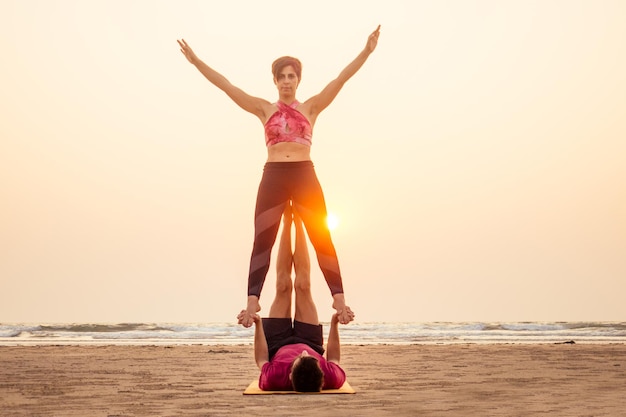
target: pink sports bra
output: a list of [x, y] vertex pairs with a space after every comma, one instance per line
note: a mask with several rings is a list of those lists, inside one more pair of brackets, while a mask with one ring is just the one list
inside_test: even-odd
[[300, 103], [295, 100], [290, 106], [279, 101], [275, 103], [278, 108], [276, 112], [272, 114], [265, 124], [265, 134], [267, 147], [282, 142], [296, 142], [310, 147], [312, 143], [312, 131], [310, 123], [303, 114], [299, 112], [296, 108]]

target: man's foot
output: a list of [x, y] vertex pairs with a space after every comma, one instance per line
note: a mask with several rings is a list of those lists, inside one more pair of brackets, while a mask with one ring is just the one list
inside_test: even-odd
[[345, 298], [343, 294], [340, 293], [333, 295], [333, 302], [332, 306], [337, 312], [338, 318], [340, 324], [347, 324], [354, 320], [355, 315], [353, 311], [345, 303]]
[[254, 323], [255, 316], [261, 309], [259, 302], [259, 298], [255, 296], [248, 296], [247, 308], [241, 311], [237, 316], [238, 324], [242, 324], [245, 328], [251, 327]]
[[346, 306], [341, 310], [337, 310], [340, 325], [341, 324], [347, 324], [352, 321], [354, 320], [355, 315], [351, 309], [347, 306]]

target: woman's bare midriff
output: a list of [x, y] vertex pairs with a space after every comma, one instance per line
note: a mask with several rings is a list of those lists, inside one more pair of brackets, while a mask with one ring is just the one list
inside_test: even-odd
[[302, 144], [291, 142], [283, 142], [270, 146], [268, 149], [268, 155], [267, 162], [293, 162], [310, 160], [310, 147]]

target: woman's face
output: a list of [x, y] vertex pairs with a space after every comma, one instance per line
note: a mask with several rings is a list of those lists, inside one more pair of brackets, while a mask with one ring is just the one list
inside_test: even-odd
[[299, 82], [297, 75], [294, 69], [291, 65], [287, 65], [278, 74], [274, 81], [281, 95], [294, 95], [298, 86]]

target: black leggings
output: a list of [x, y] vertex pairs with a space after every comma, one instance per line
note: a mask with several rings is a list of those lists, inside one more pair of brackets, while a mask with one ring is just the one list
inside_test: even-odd
[[271, 251], [276, 239], [283, 213], [287, 203], [291, 199], [295, 208], [302, 219], [310, 240], [315, 250], [320, 268], [332, 294], [343, 293], [342, 280], [336, 253], [326, 222], [327, 212], [323, 193], [311, 161], [300, 161], [296, 162], [269, 162], [265, 165], [258, 191], [255, 213], [255, 235], [249, 270], [248, 294], [259, 297], [270, 265]]

